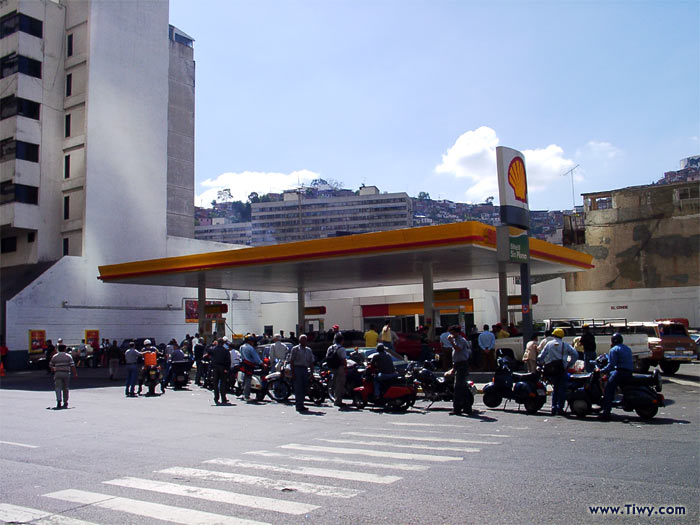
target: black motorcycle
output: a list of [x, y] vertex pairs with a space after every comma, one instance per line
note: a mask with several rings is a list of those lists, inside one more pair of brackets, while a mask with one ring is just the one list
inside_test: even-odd
[[500, 356], [497, 360], [497, 368], [494, 375], [493, 381], [483, 387], [483, 403], [490, 408], [497, 408], [503, 400], [513, 400], [519, 405], [523, 405], [528, 414], [537, 413], [544, 405], [546, 401], [546, 388], [541, 379], [541, 374], [539, 370], [531, 373], [522, 373], [512, 372], [507, 359]]
[[190, 360], [181, 360], [171, 362], [171, 376], [174, 390], [179, 390], [187, 386], [189, 379], [189, 373], [192, 363]]
[[155, 390], [157, 385], [161, 385], [161, 375], [159, 367], [155, 365], [144, 366], [143, 372], [144, 376], [144, 382], [148, 389], [147, 396], [155, 396], [156, 394]]
[[[436, 370], [439, 360], [428, 360], [421, 364], [418, 362], [410, 362], [407, 372], [407, 377], [412, 377], [415, 386], [421, 390], [425, 399], [429, 401], [428, 410], [437, 401], [442, 401], [451, 402], [454, 398], [454, 374], [445, 374]], [[474, 400], [474, 395], [476, 392], [476, 387], [472, 381], [468, 381], [467, 398], [467, 411], [471, 410]]]
[[[642, 419], [648, 420], [653, 418], [658, 412], [659, 407], [664, 406], [664, 396], [660, 393], [662, 389], [661, 376], [656, 369], [652, 374], [634, 374], [618, 387], [618, 393], [622, 393], [613, 402], [613, 407], [620, 408], [628, 412], [634, 411]], [[593, 412], [593, 405], [602, 406], [605, 384], [608, 378], [601, 375], [599, 369], [608, 365], [608, 358], [605, 354], [598, 357], [596, 361], [597, 369], [592, 372], [584, 374], [575, 374], [570, 376], [567, 394], [567, 400], [572, 413], [582, 418]]]

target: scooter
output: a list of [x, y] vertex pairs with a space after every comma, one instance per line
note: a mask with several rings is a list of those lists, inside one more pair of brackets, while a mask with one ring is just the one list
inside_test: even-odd
[[[431, 401], [427, 408], [428, 410], [437, 401], [444, 401], [451, 402], [454, 398], [454, 374], [444, 374], [436, 371], [436, 360], [430, 361], [426, 361], [422, 367], [416, 363], [412, 362], [409, 366], [409, 371], [416, 387], [421, 389], [426, 400]], [[473, 381], [468, 381], [467, 400], [467, 412], [471, 409], [477, 389]]]
[[292, 375], [291, 366], [286, 360], [282, 364], [281, 369], [265, 376], [265, 380], [267, 383], [268, 393], [273, 400], [279, 402], [286, 402], [292, 393], [293, 392]]
[[378, 372], [375, 365], [370, 363], [365, 370], [362, 377], [363, 381], [362, 385], [353, 389], [353, 406], [359, 409], [365, 408], [368, 404], [372, 404], [376, 406], [382, 406], [387, 409], [399, 412], [405, 412], [415, 403], [417, 394], [416, 388], [412, 382], [407, 382], [406, 378], [400, 376], [396, 378], [388, 385], [382, 385], [379, 399], [374, 399], [374, 377]]
[[160, 385], [161, 379], [161, 375], [159, 367], [156, 365], [148, 365], [150, 366], [145, 366], [143, 371], [144, 377], [144, 382], [147, 386], [148, 389], [147, 396], [152, 396], [156, 395], [155, 390], [157, 385]]
[[[613, 400], [613, 407], [620, 408], [628, 412], [634, 411], [641, 419], [648, 420], [653, 418], [658, 412], [659, 407], [664, 406], [665, 397], [661, 394], [662, 388], [661, 376], [657, 370], [650, 374], [633, 374], [618, 390], [623, 395]], [[599, 369], [608, 365], [608, 356], [604, 354], [596, 359], [597, 370], [586, 374], [575, 374], [569, 377], [569, 389], [567, 395], [567, 400], [573, 414], [582, 418], [589, 414], [593, 411], [593, 405], [602, 405], [605, 385], [607, 381], [607, 376], [601, 376]]]
[[497, 357], [497, 368], [494, 375], [493, 381], [483, 387], [483, 403], [490, 408], [497, 408], [504, 399], [513, 400], [520, 405], [524, 405], [527, 414], [537, 413], [544, 405], [546, 401], [546, 388], [541, 379], [541, 374], [539, 370], [531, 373], [522, 373], [512, 372], [505, 357]]
[[[256, 366], [253, 372], [251, 380], [251, 393], [254, 394], [256, 401], [262, 401], [268, 393], [268, 384], [265, 378], [267, 377], [270, 367], [269, 358], [264, 358], [262, 366]], [[243, 394], [244, 390], [244, 384], [245, 372], [242, 370], [238, 370], [233, 388], [234, 393], [239, 396]]]

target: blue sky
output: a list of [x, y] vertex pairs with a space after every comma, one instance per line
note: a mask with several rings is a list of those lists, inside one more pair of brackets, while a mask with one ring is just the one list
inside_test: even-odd
[[245, 200], [250, 192], [281, 191], [320, 177], [341, 182], [344, 187], [356, 189], [362, 184], [375, 185], [382, 191], [428, 192], [431, 197], [463, 202], [482, 202], [491, 195], [498, 201], [495, 156], [496, 145], [508, 146], [525, 152], [531, 209], [566, 209], [572, 206], [571, 177], [560, 175], [574, 166], [575, 201], [581, 205], [580, 193], [651, 183], [679, 166], [679, 159], [700, 153], [699, 3], [695, 1], [409, 1], [170, 0], [170, 22], [195, 39], [196, 81], [196, 205], [208, 205], [219, 189], [230, 188], [235, 198]]

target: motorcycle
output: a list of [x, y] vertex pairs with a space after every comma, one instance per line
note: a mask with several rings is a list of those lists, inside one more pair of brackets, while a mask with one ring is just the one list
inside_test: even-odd
[[[660, 393], [662, 389], [661, 377], [657, 369], [652, 374], [633, 374], [624, 384], [620, 385], [618, 391], [623, 395], [613, 400], [613, 407], [620, 408], [628, 412], [634, 411], [641, 419], [650, 420], [657, 414], [659, 406], [664, 406], [664, 396]], [[569, 377], [569, 388], [567, 392], [567, 400], [572, 413], [581, 418], [585, 417], [593, 411], [593, 405], [602, 405], [607, 376], [601, 376], [599, 369], [608, 365], [607, 355], [603, 354], [596, 359], [597, 370], [584, 374], [574, 374]]]
[[[345, 393], [344, 397], [352, 397], [353, 390], [362, 385], [362, 376], [365, 369], [364, 364], [360, 365], [351, 359], [347, 360], [345, 387]], [[324, 367], [321, 371], [321, 375], [325, 382], [326, 390], [329, 400], [335, 404], [334, 371]]]
[[378, 372], [375, 365], [370, 363], [364, 371], [362, 375], [362, 385], [353, 389], [353, 405], [359, 409], [365, 408], [370, 403], [376, 406], [382, 406], [387, 409], [399, 412], [404, 412], [414, 405], [417, 395], [417, 391], [412, 381], [407, 381], [405, 377], [400, 376], [391, 381], [388, 385], [382, 385], [379, 399], [374, 399], [374, 377]]
[[[268, 393], [272, 399], [278, 402], [286, 402], [293, 392], [293, 388], [291, 366], [285, 361], [280, 371], [274, 372], [265, 377]], [[312, 403], [316, 405], [320, 405], [325, 401], [327, 389], [327, 385], [324, 380], [320, 372], [314, 370], [309, 377], [309, 382], [307, 394]]]
[[150, 366], [145, 366], [143, 371], [144, 377], [144, 382], [148, 389], [147, 396], [152, 396], [156, 395], [155, 390], [157, 385], [160, 385], [161, 379], [161, 375], [159, 367], [156, 365], [148, 365]]
[[[265, 378], [267, 377], [270, 369], [270, 365], [269, 358], [264, 358], [262, 366], [255, 366], [251, 379], [251, 393], [254, 394], [256, 401], [262, 401], [268, 393], [268, 384]], [[233, 392], [239, 396], [244, 394], [244, 384], [245, 372], [242, 370], [238, 370], [233, 387]]]
[[[431, 360], [424, 363], [422, 367], [416, 362], [410, 362], [409, 369], [407, 375], [413, 377], [414, 385], [422, 390], [425, 399], [429, 401], [428, 410], [437, 401], [444, 401], [451, 402], [454, 398], [454, 374], [443, 374], [435, 370], [436, 366], [436, 360]], [[471, 409], [477, 389], [473, 381], [468, 381], [467, 400], [467, 412]]]
[[490, 408], [497, 408], [504, 399], [513, 400], [520, 405], [524, 405], [527, 414], [537, 413], [544, 405], [546, 401], [546, 388], [541, 379], [541, 374], [539, 370], [531, 373], [522, 373], [512, 372], [507, 360], [503, 357], [497, 357], [497, 368], [494, 375], [493, 381], [483, 387], [483, 403]]
[[184, 388], [189, 383], [189, 372], [192, 362], [188, 360], [181, 360], [171, 362], [171, 376], [174, 390], [178, 390]]

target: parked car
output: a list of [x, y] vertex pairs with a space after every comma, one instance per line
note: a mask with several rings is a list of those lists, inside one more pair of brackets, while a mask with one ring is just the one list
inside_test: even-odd
[[[395, 351], [387, 350], [392, 359], [394, 365], [398, 373], [405, 372], [408, 366], [408, 361], [404, 360], [402, 356], [398, 355]], [[352, 348], [346, 348], [346, 352], [348, 356], [354, 352], [359, 352], [364, 355], [365, 364], [370, 359], [373, 354], [377, 353], [376, 347], [354, 347]]]

